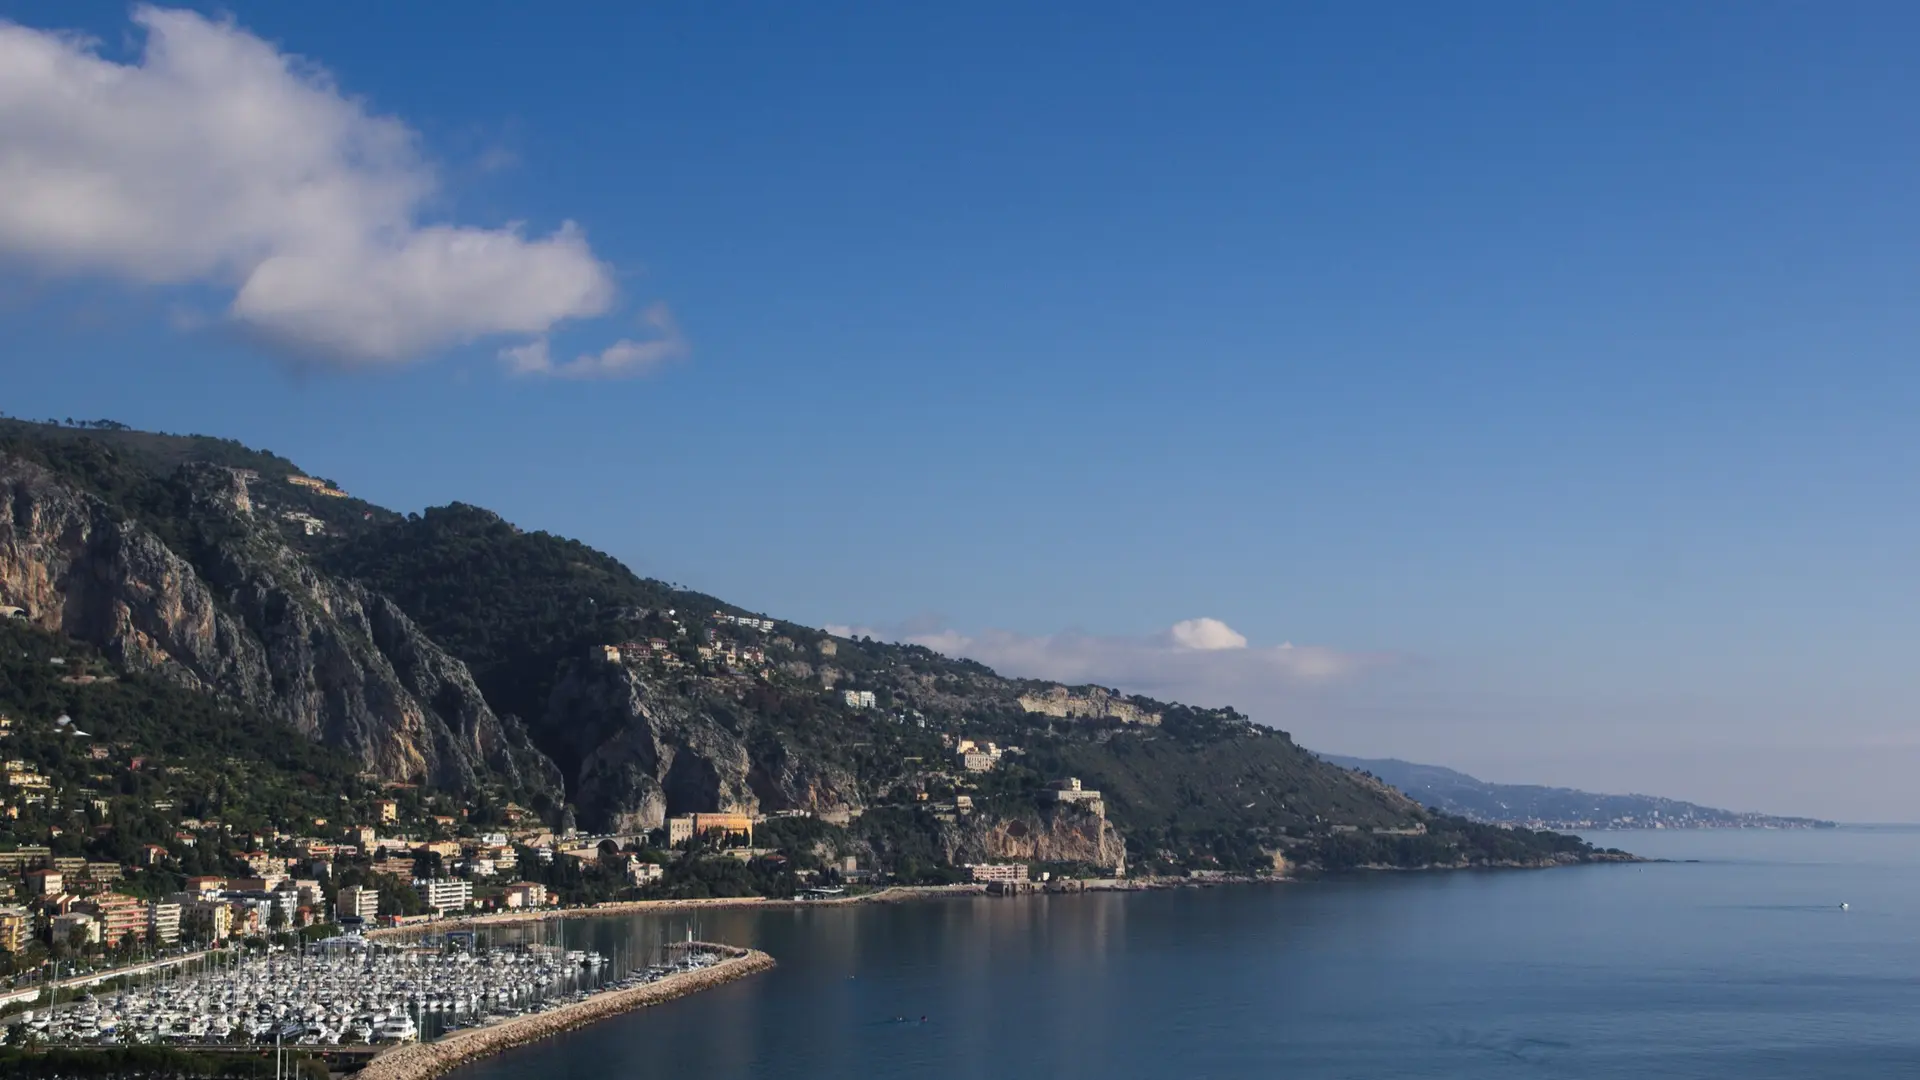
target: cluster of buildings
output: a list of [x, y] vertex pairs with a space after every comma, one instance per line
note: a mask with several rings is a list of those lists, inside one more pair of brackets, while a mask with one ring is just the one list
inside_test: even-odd
[[765, 650], [758, 645], [745, 645], [715, 638], [696, 648], [697, 654], [703, 661], [723, 663], [731, 669], [737, 670], [747, 667], [762, 667], [767, 661]]
[[[19, 758], [0, 760], [0, 817], [16, 821], [28, 807], [60, 808], [60, 789], [53, 778], [43, 773], [34, 762]], [[51, 733], [85, 746], [84, 757], [100, 767], [116, 756], [120, 758], [120, 768], [138, 772], [145, 764], [145, 759], [130, 753], [125, 744], [109, 745], [103, 742], [80, 743], [93, 737], [67, 715], [63, 714], [51, 721]], [[83, 685], [112, 678], [84, 672], [79, 664], [69, 665], [67, 659], [55, 657], [48, 662], [68, 671], [60, 680], [70, 684]], [[67, 789], [70, 794], [77, 796], [82, 806], [90, 806], [105, 813], [108, 803], [101, 788], [82, 786]], [[22, 726], [16, 718], [0, 713], [0, 741], [10, 740]], [[109, 772], [98, 772], [91, 777], [92, 783], [110, 788], [117, 778]]]
[[[642, 666], [656, 661], [669, 669], [685, 665], [679, 653], [667, 639], [654, 638], [600, 646], [605, 662], [629, 666]], [[763, 666], [768, 661], [763, 647], [718, 639], [710, 633], [707, 643], [698, 645], [695, 650], [701, 661], [723, 663], [734, 669]]]
[[[589, 863], [618, 870], [631, 887], [641, 887], [658, 882], [664, 876], [664, 869], [659, 865], [641, 860], [637, 855], [626, 851], [603, 852], [598, 844], [583, 843], [559, 848], [557, 855], [583, 863]], [[522, 906], [538, 906], [531, 903]], [[542, 855], [549, 854], [544, 849]]]
[[[10, 818], [17, 818], [24, 807], [46, 804], [52, 784], [51, 780], [26, 761], [15, 759], [6, 761], [0, 766], [6, 787], [6, 800], [5, 813]], [[5, 720], [9, 733], [11, 729], [11, 718], [0, 718]]]
[[843, 694], [843, 701], [847, 707], [861, 710], [872, 708], [876, 705], [876, 696], [874, 692], [869, 690], [845, 690]]
[[[717, 611], [712, 616], [713, 625], [704, 630], [697, 652], [700, 661], [723, 663], [736, 672], [764, 666], [768, 662], [765, 649], [760, 645], [735, 641], [722, 637], [717, 627], [729, 626], [770, 633], [775, 627], [773, 620], [746, 616], [736, 616]], [[668, 638], [652, 637], [599, 646], [600, 654], [606, 662], [633, 667], [657, 663], [670, 669], [685, 666], [680, 650]], [[621, 617], [634, 620], [663, 617], [672, 623], [675, 637], [683, 637], [688, 632], [674, 610], [657, 611], [629, 607], [619, 612]]]
[[638, 666], [656, 659], [668, 666], [679, 666], [681, 661], [666, 639], [654, 638], [643, 641], [639, 640], [601, 646], [604, 658], [608, 663]]
[[960, 739], [955, 745], [955, 752], [964, 768], [969, 772], [989, 772], [998, 766], [1006, 754], [1019, 754], [1023, 752], [1019, 747], [1002, 747], [991, 741], [980, 742], [970, 739]]
[[153, 900], [115, 893], [111, 888], [121, 875], [120, 865], [50, 855], [44, 847], [28, 847], [0, 853], [0, 865], [19, 873], [28, 894], [27, 903], [0, 907], [0, 947], [18, 954], [34, 940], [115, 948], [133, 942], [161, 946], [179, 942], [185, 924], [201, 926], [204, 937], [216, 940], [308, 925], [325, 917], [325, 903], [318, 880], [291, 878], [284, 874], [232, 879], [204, 877], [188, 879], [186, 889]]
[[723, 623], [747, 629], [770, 633], [776, 628], [773, 620], [746, 616], [737, 616], [715, 611], [712, 616], [714, 623]]
[[372, 853], [374, 872], [405, 878], [413, 877], [410, 869], [422, 856], [437, 856], [445, 869], [456, 875], [487, 879], [512, 875], [519, 867], [519, 852], [504, 833], [492, 833], [476, 838], [429, 841], [415, 841], [402, 838], [392, 838], [365, 843], [362, 848]]
[[[0, 852], [0, 899], [24, 892], [25, 903], [0, 904], [0, 948], [17, 954], [35, 941], [115, 948], [131, 940], [150, 945], [172, 945], [189, 929], [192, 939], [214, 941], [296, 929], [331, 920], [347, 927], [370, 925], [381, 917], [381, 891], [366, 885], [340, 887], [329, 900], [322, 882], [332, 876], [336, 858], [369, 852], [371, 871], [409, 883], [427, 909], [442, 915], [475, 907], [475, 882], [512, 874], [519, 866], [518, 851], [503, 833], [451, 841], [378, 840], [371, 826], [346, 829], [350, 842], [278, 836], [235, 836], [232, 857], [247, 865], [247, 876], [187, 878], [185, 888], [153, 900], [121, 895], [113, 890], [129, 868], [115, 863], [54, 855], [47, 845], [28, 845]], [[508, 908], [539, 908], [556, 901], [543, 884], [515, 880], [491, 903]], [[130, 861], [143, 866], [163, 865], [171, 856], [167, 847], [148, 843]], [[395, 800], [377, 802], [375, 816], [394, 822], [399, 812]], [[659, 867], [628, 871], [635, 883], [658, 879]], [[439, 856], [434, 876], [417, 876], [428, 853]], [[182, 844], [197, 843], [199, 835], [184, 830], [175, 837]], [[258, 849], [274, 846], [280, 855]], [[190, 822], [199, 828], [218, 823]], [[550, 861], [552, 848], [540, 851]]]

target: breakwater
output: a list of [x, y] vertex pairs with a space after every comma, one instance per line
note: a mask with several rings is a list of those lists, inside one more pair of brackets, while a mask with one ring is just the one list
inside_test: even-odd
[[502, 1051], [567, 1032], [614, 1015], [692, 994], [771, 968], [776, 962], [765, 952], [704, 943], [703, 948], [728, 955], [725, 960], [706, 968], [674, 974], [658, 981], [623, 990], [606, 991], [550, 1011], [456, 1032], [434, 1042], [407, 1044], [381, 1054], [356, 1075], [357, 1080], [431, 1080], [461, 1066]]

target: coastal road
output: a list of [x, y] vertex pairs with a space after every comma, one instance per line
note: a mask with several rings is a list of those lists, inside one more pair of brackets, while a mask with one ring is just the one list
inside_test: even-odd
[[115, 969], [85, 973], [0, 994], [0, 1008], [18, 1002], [37, 1000], [47, 994], [50, 987], [55, 992], [84, 989], [120, 977], [137, 975], [192, 963], [214, 954], [215, 950], [203, 950], [174, 957], [168, 957]]

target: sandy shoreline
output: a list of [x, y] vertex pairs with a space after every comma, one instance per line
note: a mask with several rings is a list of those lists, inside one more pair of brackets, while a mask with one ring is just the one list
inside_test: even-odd
[[774, 959], [764, 952], [710, 944], [707, 948], [728, 953], [728, 958], [708, 968], [675, 974], [642, 986], [599, 993], [548, 1012], [519, 1017], [481, 1027], [462, 1030], [430, 1043], [409, 1043], [379, 1055], [355, 1076], [360, 1080], [430, 1080], [462, 1066], [505, 1050], [570, 1031], [618, 1014], [696, 993], [774, 967]]

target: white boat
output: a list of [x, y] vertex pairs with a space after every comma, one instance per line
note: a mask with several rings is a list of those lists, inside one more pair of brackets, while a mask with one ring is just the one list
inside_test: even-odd
[[418, 1029], [410, 1017], [398, 1016], [382, 1021], [375, 1030], [375, 1038], [382, 1041], [410, 1041], [418, 1038]]

